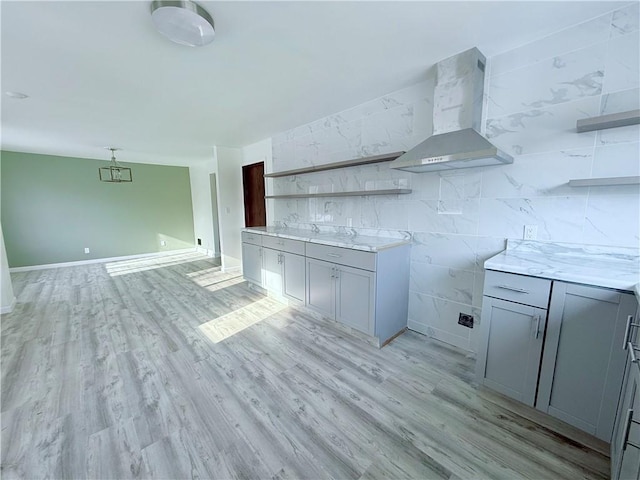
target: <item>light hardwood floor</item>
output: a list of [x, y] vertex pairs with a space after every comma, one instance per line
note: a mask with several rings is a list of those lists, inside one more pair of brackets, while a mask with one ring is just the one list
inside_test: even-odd
[[195, 253], [131, 261], [12, 274], [18, 305], [12, 314], [2, 316], [1, 457], [3, 478], [278, 478], [343, 479], [404, 478], [571, 479], [608, 477], [609, 458], [534, 422], [547, 420], [540, 414], [472, 385], [474, 359], [457, 350], [410, 331], [380, 350], [324, 321], [281, 304], [247, 288], [240, 277], [222, 273], [212, 260]]

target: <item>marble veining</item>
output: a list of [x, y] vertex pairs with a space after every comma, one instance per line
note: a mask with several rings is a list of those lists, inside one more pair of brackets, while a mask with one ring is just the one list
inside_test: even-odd
[[[575, 188], [568, 185], [570, 179], [633, 175], [638, 174], [640, 125], [577, 134], [576, 120], [640, 108], [640, 76], [639, 3], [634, 3], [488, 58], [484, 128], [480, 129], [495, 145], [515, 156], [511, 165], [417, 174], [389, 169], [388, 164], [369, 165], [272, 180], [277, 194], [398, 187], [413, 189], [411, 194], [370, 197], [268, 199], [274, 212], [269, 224], [309, 230], [316, 224], [319, 231], [338, 234], [396, 238], [394, 230], [412, 239], [411, 291], [408, 324], [416, 330], [465, 349], [475, 350], [478, 329], [470, 330], [457, 324], [461, 310], [480, 318], [485, 260], [502, 251], [507, 238], [522, 238], [524, 225], [538, 225], [538, 240], [636, 248], [640, 245], [640, 187], [634, 186]], [[440, 67], [425, 71], [425, 81], [273, 136], [273, 170], [277, 171], [371, 155], [409, 149], [434, 133], [467, 124], [469, 111], [455, 106], [470, 104], [460, 93], [465, 85], [456, 85], [456, 78], [464, 75], [464, 63], [439, 63]], [[429, 276], [435, 272], [443, 280], [439, 283]]]
[[640, 282], [640, 250], [631, 248], [595, 246], [564, 243], [511, 240], [507, 241], [507, 249], [484, 262], [485, 269], [502, 271], [538, 277], [630, 291]]
[[339, 232], [316, 231], [305, 229], [274, 227], [249, 227], [244, 229], [244, 231], [278, 237], [326, 245], [365, 251], [370, 251], [374, 252], [410, 243], [410, 238], [394, 238], [375, 236], [360, 235], [354, 229], [344, 230], [343, 233]]

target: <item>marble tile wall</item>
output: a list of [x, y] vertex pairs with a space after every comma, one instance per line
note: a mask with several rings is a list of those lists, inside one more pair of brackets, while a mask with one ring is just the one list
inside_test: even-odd
[[[574, 132], [577, 119], [640, 108], [638, 3], [559, 32], [489, 59], [485, 133], [493, 142], [516, 157], [513, 165], [417, 174], [389, 169], [387, 163], [274, 179], [273, 193], [324, 192], [401, 187], [413, 189], [410, 195], [274, 200], [275, 222], [294, 224], [314, 223], [325, 227], [403, 231], [412, 234], [409, 327], [474, 352], [478, 329], [469, 329], [456, 324], [460, 312], [473, 314], [480, 322], [484, 260], [504, 249], [506, 238], [522, 238], [524, 224], [538, 224], [538, 239], [587, 244], [639, 247], [640, 241], [640, 191], [639, 186], [572, 188], [566, 183], [573, 178], [640, 175], [640, 125], [580, 134]], [[272, 137], [274, 171], [290, 169], [411, 148], [433, 133], [434, 71], [426, 81]]]

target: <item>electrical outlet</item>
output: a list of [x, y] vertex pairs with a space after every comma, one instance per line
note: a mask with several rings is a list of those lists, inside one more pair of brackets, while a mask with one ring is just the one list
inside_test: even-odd
[[165, 240], [161, 240], [160, 243], [161, 246], [166, 246], [166, 242]]
[[523, 240], [534, 240], [537, 238], [537, 234], [538, 226], [536, 225], [525, 225], [524, 228]]
[[202, 239], [198, 238], [197, 241], [197, 245], [201, 246], [202, 244]]
[[84, 253], [87, 254], [91, 253], [90, 252], [90, 248], [89, 247], [85, 247], [84, 249]]
[[459, 324], [468, 328], [473, 328], [474, 323], [474, 319], [473, 315], [465, 314], [461, 312], [459, 314], [458, 324]]

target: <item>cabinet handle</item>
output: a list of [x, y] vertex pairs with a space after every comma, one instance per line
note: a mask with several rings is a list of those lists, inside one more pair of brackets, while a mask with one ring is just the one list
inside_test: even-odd
[[282, 244], [283, 246], [285, 242], [283, 241], [278, 241], [277, 244], [282, 246]]
[[633, 315], [629, 315], [627, 319], [627, 321], [626, 325], [623, 345], [623, 349], [627, 349], [628, 344], [630, 343], [631, 329], [632, 327], [636, 327], [640, 326], [640, 324], [636, 323], [633, 323], [633, 319], [634, 317]]
[[539, 315], [537, 315], [534, 317], [536, 321], [535, 336], [535, 338], [538, 339], [540, 335], [540, 326], [541, 316]]
[[622, 450], [625, 451], [627, 446], [631, 446], [637, 449], [640, 449], [640, 445], [630, 441], [629, 440], [630, 431], [632, 423], [640, 424], [640, 422], [633, 419], [633, 415], [634, 411], [633, 409], [628, 409], [627, 412], [625, 422], [625, 428], [624, 439], [623, 443]]
[[335, 277], [336, 279], [340, 278], [340, 271], [337, 267], [335, 270]]
[[327, 253], [327, 256], [329, 257], [338, 258], [339, 258], [343, 255], [332, 253]]
[[629, 354], [631, 363], [638, 363], [639, 360], [636, 358], [635, 351], [637, 350], [634, 346], [632, 342], [628, 342], [627, 347], [629, 351]]
[[632, 417], [633, 413], [633, 409], [628, 409], [627, 412], [625, 422], [625, 432], [623, 438], [624, 438], [623, 443], [623, 448], [622, 446], [623, 451], [626, 450], [627, 445], [628, 443], [628, 439], [630, 432]]
[[335, 267], [331, 267], [331, 278], [335, 278]]
[[282, 254], [278, 254], [278, 264], [282, 264]]
[[496, 287], [498, 288], [516, 292], [521, 293], [528, 294], [531, 293], [527, 290], [515, 287], [513, 287], [506, 285], [497, 285]]

